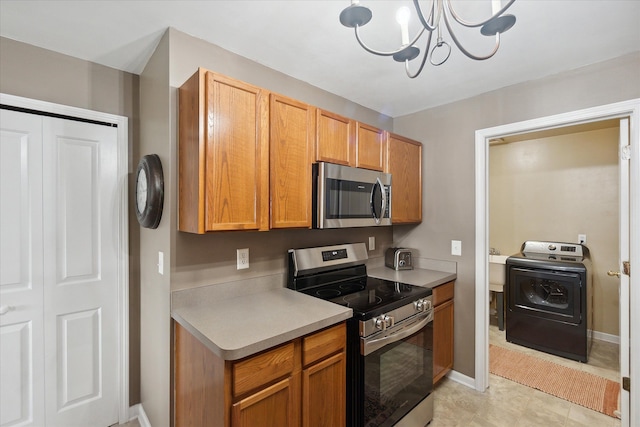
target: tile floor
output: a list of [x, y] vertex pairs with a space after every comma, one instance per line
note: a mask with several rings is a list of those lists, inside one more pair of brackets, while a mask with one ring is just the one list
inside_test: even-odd
[[[429, 427], [481, 426], [514, 427], [543, 426], [547, 427], [562, 426], [568, 427], [589, 426], [615, 427], [620, 426], [620, 420], [616, 419], [494, 375], [490, 375], [490, 387], [485, 393], [481, 393], [446, 378], [436, 386], [434, 397], [434, 418]], [[619, 373], [618, 345], [594, 340], [588, 364], [573, 361], [533, 350], [506, 342], [504, 331], [499, 331], [497, 326], [490, 325], [490, 343], [520, 351], [564, 365], [596, 374], [617, 381]]]
[[[494, 375], [490, 375], [490, 388], [483, 394], [444, 377], [436, 387], [434, 397], [434, 418], [428, 427], [502, 427], [619, 427], [621, 423], [616, 419]], [[619, 345], [594, 340], [587, 365], [506, 342], [505, 332], [498, 330], [497, 326], [491, 324], [489, 333], [491, 344], [498, 345], [520, 351], [567, 366], [582, 370], [617, 381], [619, 374]], [[120, 427], [141, 427], [135, 420]]]

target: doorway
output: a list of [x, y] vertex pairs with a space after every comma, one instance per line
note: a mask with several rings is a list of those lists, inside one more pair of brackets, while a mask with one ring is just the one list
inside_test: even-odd
[[[489, 328], [489, 292], [488, 267], [489, 255], [488, 178], [488, 149], [490, 140], [507, 136], [551, 129], [611, 119], [621, 119], [621, 140], [626, 139], [631, 148], [629, 157], [630, 161], [621, 160], [621, 174], [626, 167], [629, 172], [626, 186], [630, 209], [624, 209], [624, 197], [621, 198], [621, 214], [626, 215], [626, 222], [630, 228], [625, 227], [625, 221], [621, 221], [621, 261], [629, 258], [629, 248], [634, 256], [629, 260], [637, 265], [640, 259], [638, 254], [640, 247], [640, 224], [638, 224], [640, 197], [640, 172], [638, 168], [640, 161], [638, 150], [640, 143], [640, 100], [633, 100], [589, 109], [476, 131], [476, 309], [476, 345], [475, 388], [480, 391], [485, 391], [489, 384], [488, 332]], [[620, 281], [621, 309], [620, 313], [621, 367], [621, 376], [634, 376], [638, 368], [637, 355], [629, 354], [629, 338], [640, 338], [637, 330], [629, 330], [629, 324], [640, 324], [640, 316], [628, 310], [629, 304], [640, 303], [640, 292], [629, 287], [631, 278], [623, 274]], [[637, 409], [640, 405], [640, 394], [633, 394], [623, 390], [621, 397], [622, 425], [627, 427], [631, 423], [640, 422], [640, 414]]]

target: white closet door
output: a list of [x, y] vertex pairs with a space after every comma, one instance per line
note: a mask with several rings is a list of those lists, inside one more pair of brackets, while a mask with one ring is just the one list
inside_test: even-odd
[[44, 426], [43, 298], [42, 161], [42, 124], [41, 117], [0, 109], [0, 345], [0, 426]]
[[0, 426], [65, 426], [108, 426], [118, 422], [119, 383], [118, 294], [118, 230], [119, 203], [117, 173], [117, 128], [5, 110], [0, 110], [0, 172], [1, 257], [0, 262]]
[[54, 118], [44, 118], [43, 145], [44, 268], [44, 328], [46, 415], [47, 425], [60, 426], [107, 426], [118, 422], [118, 294], [118, 231], [117, 128]]

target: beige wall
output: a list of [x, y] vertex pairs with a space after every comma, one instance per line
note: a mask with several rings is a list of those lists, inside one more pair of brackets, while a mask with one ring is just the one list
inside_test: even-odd
[[619, 319], [618, 280], [606, 275], [607, 270], [616, 267], [618, 263], [618, 139], [619, 127], [605, 129], [495, 145], [490, 146], [489, 200], [490, 220], [490, 246], [507, 255], [519, 252], [521, 244], [526, 240], [540, 240], [570, 242], [577, 242], [578, 234], [586, 234], [591, 256], [594, 306], [593, 313], [593, 330], [619, 336]]
[[[636, 53], [571, 71], [489, 92], [478, 96], [394, 119], [394, 131], [424, 142], [423, 171], [423, 223], [409, 229], [394, 226], [394, 239], [397, 243], [418, 249], [421, 256], [458, 262], [458, 277], [455, 294], [455, 332], [454, 370], [470, 377], [475, 377], [475, 148], [475, 130], [482, 129], [640, 97], [640, 54]], [[451, 256], [450, 246], [453, 239], [462, 241], [462, 256]]]
[[[0, 37], [0, 92], [13, 95], [128, 117], [129, 121], [129, 176], [132, 176], [137, 158], [137, 140], [139, 133], [138, 106], [139, 100], [139, 77], [135, 75], [47, 50], [9, 39]], [[140, 294], [139, 290], [138, 227], [135, 215], [131, 209], [129, 220], [130, 227], [129, 240], [129, 253], [130, 275], [129, 279], [130, 323], [129, 349], [130, 353], [130, 403], [134, 404], [140, 401], [140, 383], [138, 377], [140, 361], [139, 346], [139, 314]], [[130, 179], [129, 191], [132, 195], [133, 184]]]

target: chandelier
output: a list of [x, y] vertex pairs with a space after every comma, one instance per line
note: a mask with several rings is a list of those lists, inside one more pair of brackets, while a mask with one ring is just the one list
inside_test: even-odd
[[[491, 58], [497, 51], [500, 45], [500, 34], [508, 30], [514, 25], [516, 20], [515, 16], [504, 13], [516, 0], [510, 0], [503, 6], [500, 0], [491, 0], [492, 14], [488, 19], [480, 22], [469, 22], [461, 18], [459, 14], [455, 11], [451, 0], [431, 0], [428, 10], [428, 15], [424, 16], [419, 0], [413, 0], [414, 7], [422, 28], [413, 39], [409, 38], [408, 24], [411, 13], [410, 9], [405, 6], [397, 10], [396, 19], [400, 25], [402, 45], [397, 49], [392, 51], [380, 51], [371, 48], [364, 43], [360, 34], [360, 28], [369, 22], [373, 16], [370, 9], [359, 4], [359, 0], [352, 0], [351, 4], [340, 13], [340, 21], [345, 27], [354, 28], [357, 41], [366, 51], [379, 56], [392, 56], [395, 61], [405, 63], [405, 69], [408, 77], [415, 78], [421, 73], [428, 58], [432, 65], [439, 66], [446, 62], [451, 53], [451, 45], [442, 38], [442, 19], [454, 44], [468, 57], [474, 60], [485, 60]], [[480, 33], [485, 36], [495, 36], [495, 43], [492, 51], [485, 55], [477, 55], [470, 52], [464, 47], [456, 36], [453, 29], [453, 22], [468, 28], [475, 28], [480, 27]], [[425, 32], [427, 32], [425, 51], [419, 67], [415, 73], [410, 72], [409, 62], [420, 55], [420, 48], [415, 46]], [[437, 34], [435, 45], [431, 47], [433, 33]]]

